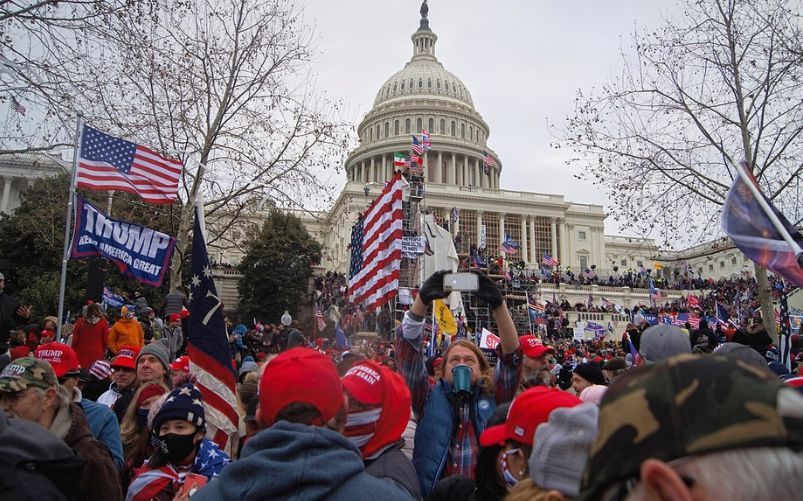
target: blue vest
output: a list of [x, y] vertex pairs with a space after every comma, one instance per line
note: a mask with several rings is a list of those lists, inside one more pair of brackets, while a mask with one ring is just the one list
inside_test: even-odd
[[[425, 404], [423, 416], [416, 429], [413, 457], [413, 464], [418, 475], [424, 499], [428, 496], [440, 478], [448, 459], [451, 443], [455, 430], [455, 423], [457, 419], [457, 410], [448, 396], [451, 392], [451, 386], [445, 381], [440, 379], [431, 392]], [[495, 398], [481, 396], [479, 388], [474, 386], [470, 403], [473, 407], [471, 414], [474, 419], [474, 429], [478, 437], [486, 427], [486, 423], [496, 407]]]

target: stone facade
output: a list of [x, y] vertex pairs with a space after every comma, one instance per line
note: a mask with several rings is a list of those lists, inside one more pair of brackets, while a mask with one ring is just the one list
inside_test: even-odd
[[2, 186], [0, 193], [0, 213], [7, 213], [12, 212], [21, 204], [21, 193], [29, 187], [38, 177], [51, 177], [70, 170], [70, 164], [62, 160], [39, 154], [18, 154], [16, 155], [0, 156], [0, 179]]

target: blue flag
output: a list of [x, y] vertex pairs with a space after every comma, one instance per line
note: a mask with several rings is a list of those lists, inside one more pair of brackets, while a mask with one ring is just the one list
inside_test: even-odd
[[214, 408], [216, 412], [207, 412], [207, 427], [217, 444], [223, 448], [237, 436], [239, 423], [235, 393], [236, 381], [231, 352], [225, 325], [223, 305], [213, 279], [198, 213], [199, 208], [196, 208], [196, 217], [193, 234], [190, 291], [190, 312], [188, 338], [188, 351], [193, 373], [198, 379], [197, 385], [207, 406]]
[[336, 322], [335, 332], [336, 336], [336, 347], [340, 350], [345, 350], [348, 346], [348, 341], [342, 328], [340, 322]]

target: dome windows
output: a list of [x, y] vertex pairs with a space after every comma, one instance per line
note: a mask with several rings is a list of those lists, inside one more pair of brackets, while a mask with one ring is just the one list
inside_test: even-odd
[[448, 93], [449, 89], [449, 82], [447, 82], [449, 81], [445, 82], [445, 89]]
[[414, 86], [414, 79], [412, 78], [410, 78], [409, 83], [409, 89], [412, 90], [413, 90]]
[[401, 88], [400, 86], [401, 91], [404, 91], [405, 89], [405, 82], [403, 79], [401, 82]]
[[419, 78], [418, 83], [418, 88], [421, 89], [423, 88], [423, 79], [421, 78]]
[[410, 134], [411, 132], [411, 121], [408, 117], [406, 120], [405, 118], [405, 132], [406, 134]]
[[461, 138], [463, 139], [467, 138], [466, 137], [465, 123], [461, 123]]
[[451, 136], [454, 137], [456, 136], [456, 123], [455, 121], [451, 121], [451, 127], [450, 133], [451, 131]]
[[440, 122], [440, 128], [439, 130], [441, 134], [445, 135], [446, 133], [446, 123], [445, 119], [441, 119]]
[[428, 123], [428, 131], [431, 133], [435, 132], [434, 131], [435, 126], [434, 125], [435, 121], [434, 118], [429, 118]]
[[385, 123], [384, 130], [384, 136], [387, 138], [389, 135], [389, 122], [386, 121]]
[[436, 89], [439, 90], [441, 89], [441, 84], [440, 79], [436, 79]]
[[418, 117], [416, 120], [416, 132], [421, 132], [421, 131], [423, 127], [423, 122], [421, 117]]
[[428, 86], [427, 84], [428, 89], [432, 90], [432, 80], [430, 77], [428, 80]]
[[400, 133], [400, 125], [399, 120], [395, 120], [394, 125], [394, 135], [398, 136]]

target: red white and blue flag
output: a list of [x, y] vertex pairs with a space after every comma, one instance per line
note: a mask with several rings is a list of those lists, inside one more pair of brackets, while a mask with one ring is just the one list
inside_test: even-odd
[[157, 204], [169, 204], [177, 201], [179, 180], [184, 166], [181, 161], [167, 158], [145, 147], [104, 133], [86, 125], [83, 129], [76, 178], [78, 187], [99, 191], [124, 191], [138, 195], [146, 202]]
[[515, 255], [520, 247], [519, 243], [513, 240], [510, 236], [506, 234], [504, 241], [500, 244], [499, 248], [500, 252], [502, 252], [508, 255]]
[[559, 264], [559, 259], [552, 257], [549, 253], [544, 253], [542, 263], [547, 266], [558, 266]]
[[687, 298], [687, 302], [690, 307], [695, 308], [699, 308], [700, 306], [699, 298], [697, 296], [693, 295], [689, 295]]
[[601, 297], [601, 301], [603, 306], [607, 308], [615, 308], [615, 304], [603, 297]]
[[399, 284], [403, 229], [402, 192], [405, 182], [398, 171], [352, 229], [349, 289], [350, 300], [368, 310], [374, 309], [386, 303], [398, 293]]
[[486, 151], [488, 150], [484, 150], [483, 155], [483, 168], [484, 172], [486, 175], [490, 174], [490, 168], [494, 165], [494, 161], [492, 156]]
[[229, 453], [238, 442], [239, 419], [236, 395], [236, 381], [225, 324], [222, 301], [218, 293], [213, 279], [197, 207], [192, 246], [192, 258], [190, 292], [190, 309], [188, 343], [188, 353], [190, 360], [190, 372], [197, 377], [197, 385], [203, 397], [207, 423], [207, 435], [222, 449]]
[[417, 137], [416, 136], [412, 136], [412, 145], [411, 150], [414, 154], [419, 155], [423, 155], [424, 151], [424, 147], [420, 144]]
[[428, 151], [431, 147], [431, 140], [430, 133], [426, 130], [422, 130], [422, 143], [423, 149], [424, 151]]
[[326, 320], [321, 309], [316, 306], [315, 316], [316, 324], [319, 333], [323, 332], [326, 327]]

